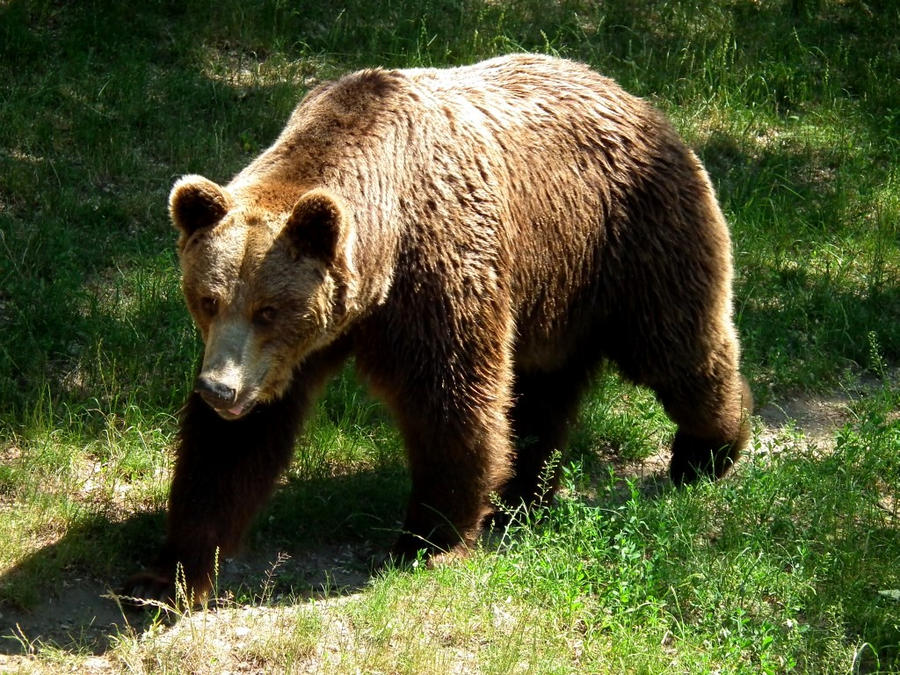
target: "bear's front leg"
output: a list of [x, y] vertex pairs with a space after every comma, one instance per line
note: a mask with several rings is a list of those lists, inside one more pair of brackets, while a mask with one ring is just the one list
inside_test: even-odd
[[156, 562], [151, 569], [133, 576], [126, 583], [120, 594], [130, 598], [146, 598], [170, 602], [175, 599], [176, 569], [179, 564], [183, 572], [187, 602], [198, 602], [207, 595], [214, 583], [216, 555], [223, 557], [235, 551], [253, 518], [270, 495], [277, 479], [291, 460], [296, 435], [315, 394], [325, 379], [343, 360], [343, 351], [334, 349], [314, 359], [310, 359], [295, 374], [290, 388], [282, 398], [270, 403], [261, 404], [242, 418], [230, 421], [222, 418], [195, 393], [190, 396], [183, 412], [173, 480], [169, 498], [166, 541]]
[[475, 542], [482, 529], [483, 522], [493, 509], [491, 497], [502, 489], [510, 475], [512, 454], [509, 423], [510, 393], [512, 380], [505, 356], [496, 357], [457, 370], [437, 361], [432, 362], [438, 371], [432, 377], [425, 366], [416, 378], [406, 380], [402, 394], [388, 397], [405, 439], [412, 484], [405, 523], [393, 550], [394, 556], [403, 562], [414, 560], [418, 552], [424, 550], [427, 555], [440, 554], [465, 555]]
[[[175, 583], [184, 583], [187, 602], [200, 601], [207, 595], [214, 582], [216, 554], [224, 557], [235, 550], [254, 516], [271, 493], [277, 478], [290, 462], [296, 430], [299, 424], [298, 406], [289, 398], [258, 407], [239, 420], [225, 421], [195, 393], [191, 395], [183, 411], [180, 438], [168, 506], [166, 541], [153, 569], [130, 578], [122, 594], [129, 597], [157, 599], [168, 603], [175, 599]], [[178, 564], [184, 572], [175, 579]]]
[[402, 425], [406, 436], [412, 484], [405, 523], [393, 550], [394, 556], [403, 561], [414, 560], [418, 551], [424, 550], [427, 555], [446, 553], [452, 555], [465, 555], [474, 544], [481, 531], [483, 522], [493, 509], [490, 497], [501, 490], [510, 473], [510, 439], [504, 409], [488, 405], [477, 411], [471, 410], [464, 415], [465, 419], [446, 419], [441, 422], [425, 416], [413, 421], [407, 418]]

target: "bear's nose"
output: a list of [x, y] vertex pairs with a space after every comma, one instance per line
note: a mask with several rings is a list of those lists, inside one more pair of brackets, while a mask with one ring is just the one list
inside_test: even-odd
[[211, 406], [215, 408], [224, 408], [234, 404], [236, 397], [236, 390], [228, 385], [216, 381], [204, 375], [200, 375], [197, 379], [195, 386], [195, 391]]

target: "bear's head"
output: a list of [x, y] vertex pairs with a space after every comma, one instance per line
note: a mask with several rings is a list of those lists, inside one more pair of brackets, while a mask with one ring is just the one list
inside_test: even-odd
[[186, 303], [202, 335], [206, 349], [195, 389], [224, 419], [238, 419], [259, 403], [275, 400], [285, 393], [294, 371], [310, 353], [334, 340], [345, 326], [353, 300], [354, 276], [351, 251], [352, 223], [338, 196], [321, 188], [304, 193], [291, 209], [273, 210], [236, 196], [228, 190], [201, 176], [186, 176], [175, 183], [169, 198], [170, 217], [180, 233], [178, 245]]

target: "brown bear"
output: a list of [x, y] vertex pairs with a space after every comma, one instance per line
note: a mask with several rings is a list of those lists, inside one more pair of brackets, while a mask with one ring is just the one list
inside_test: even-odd
[[278, 140], [224, 187], [196, 175], [178, 180], [170, 195], [170, 215], [180, 234], [178, 245], [186, 303], [206, 343], [202, 366], [184, 410], [169, 503], [167, 540], [157, 565], [128, 582], [128, 595], [170, 596], [176, 563], [182, 563], [187, 585], [200, 596], [209, 589], [216, 551], [231, 553], [291, 459], [296, 435], [318, 389], [352, 353], [358, 371], [393, 411], [406, 443], [412, 484], [406, 520], [394, 552], [401, 559], [425, 551], [465, 552], [479, 534], [496, 492], [513, 504], [534, 499], [544, 461], [560, 446], [597, 364], [608, 358], [630, 380], [653, 389], [677, 427], [669, 473], [676, 484], [726, 473], [748, 439], [749, 390], [739, 371], [739, 345], [732, 319], [732, 264], [729, 233], [705, 170], [659, 112], [584, 65], [543, 55], [512, 55], [454, 69], [362, 70], [316, 88], [299, 104]]

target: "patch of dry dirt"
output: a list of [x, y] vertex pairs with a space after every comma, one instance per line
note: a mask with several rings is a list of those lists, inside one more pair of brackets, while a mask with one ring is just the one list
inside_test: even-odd
[[813, 446], [821, 450], [833, 449], [835, 441], [835, 432], [854, 418], [851, 406], [853, 399], [844, 391], [825, 397], [809, 398], [805, 397], [793, 398], [781, 404], [770, 404], [760, 409], [757, 414], [762, 420], [764, 425], [757, 439], [760, 448], [771, 449], [781, 434], [787, 430], [796, 430], [800, 434], [799, 438], [806, 446]]
[[[99, 580], [90, 578], [73, 578], [38, 605], [28, 610], [0, 606], [0, 673], [24, 671], [29, 673], [38, 666], [31, 656], [46, 646], [53, 646], [68, 651], [91, 651], [96, 657], [87, 665], [79, 664], [79, 671], [100, 672], [113, 667], [103, 656], [111, 646], [112, 638], [135, 631], [139, 634], [149, 626], [149, 617], [140, 612], [122, 611], [111, 596], [111, 589]], [[369, 582], [371, 553], [366, 546], [324, 544], [293, 556], [285, 556], [277, 551], [251, 551], [232, 560], [226, 560], [220, 574], [221, 588], [234, 589], [251, 578], [262, 579], [251, 591], [263, 605], [278, 601], [285, 588], [266, 584], [266, 573], [270, 571], [273, 578], [288, 577], [298, 581], [300, 586], [311, 589], [304, 595], [329, 600], [360, 589]]]

